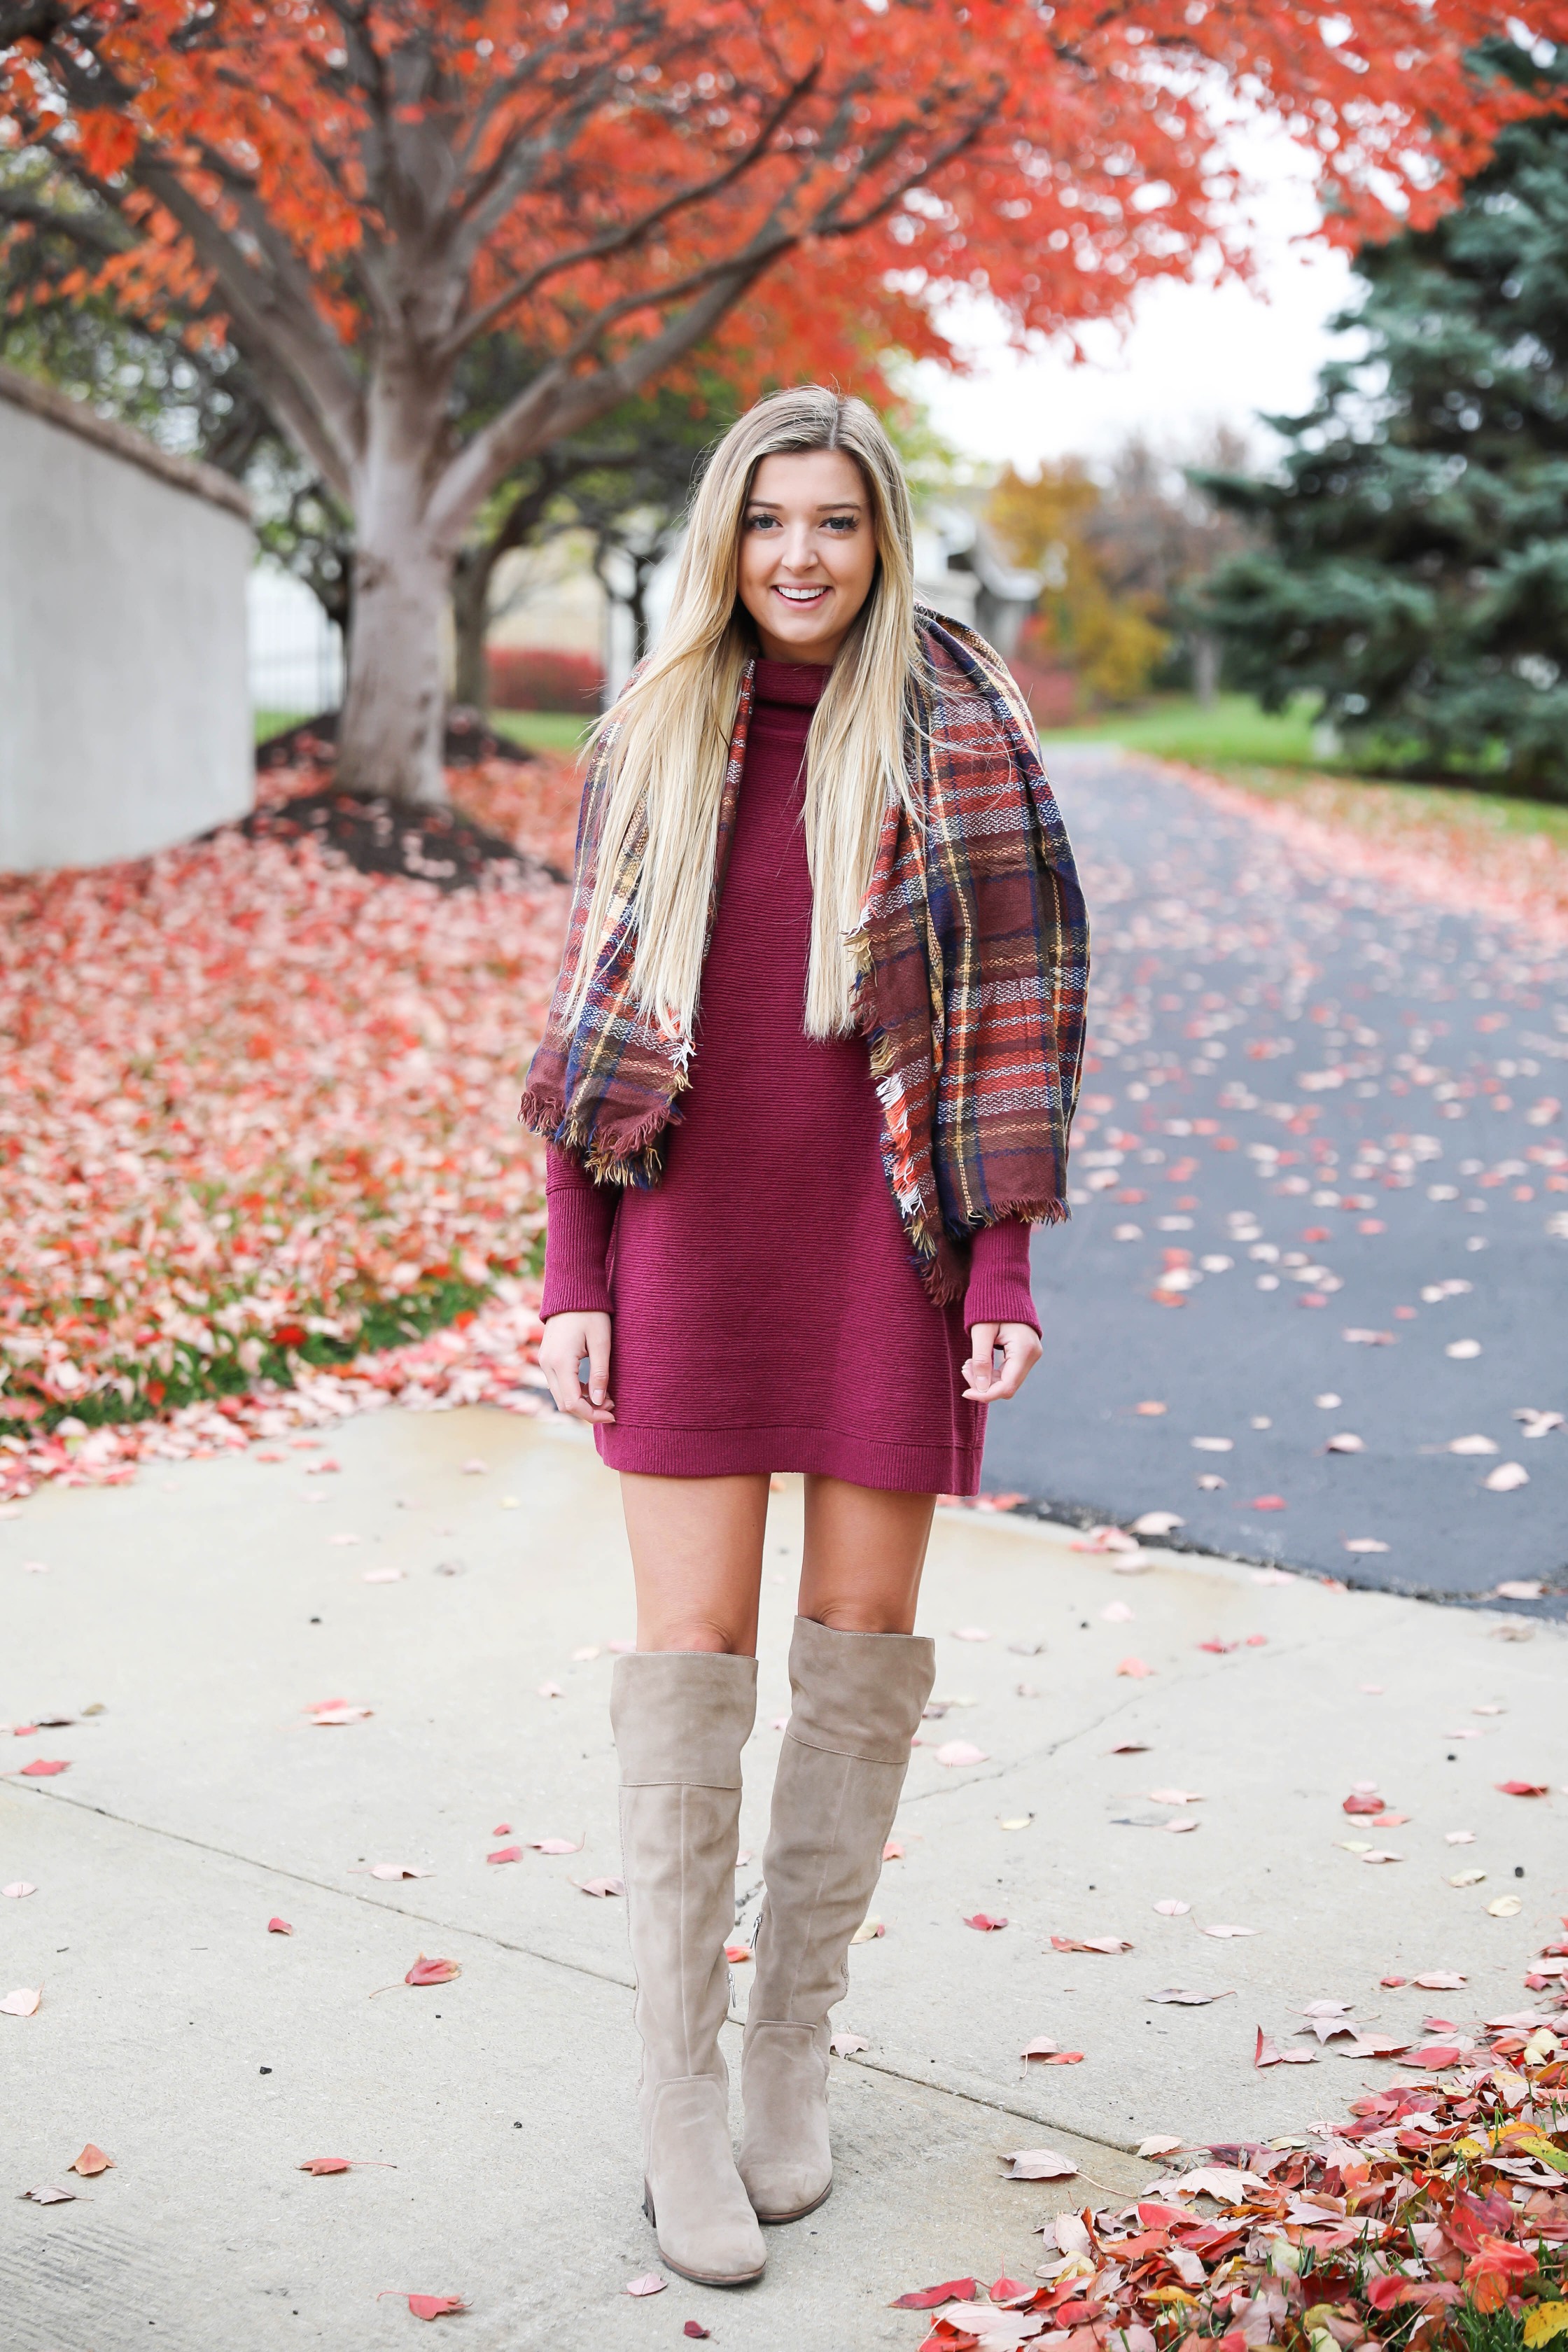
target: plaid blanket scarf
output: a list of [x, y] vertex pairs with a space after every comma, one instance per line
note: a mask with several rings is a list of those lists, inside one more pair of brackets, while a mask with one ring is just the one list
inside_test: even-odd
[[[1010, 1215], [1048, 1223], [1066, 1217], [1068, 1135], [1079, 1078], [1089, 954], [1088, 919], [1071, 855], [1022, 695], [998, 655], [971, 629], [922, 609], [917, 614], [928, 664], [913, 682], [908, 750], [919, 824], [895, 803], [888, 811], [861, 918], [847, 942], [856, 964], [855, 1013], [880, 1102], [883, 1166], [927, 1293], [940, 1305], [963, 1295], [972, 1232]], [[693, 1040], [664, 1032], [632, 994], [640, 841], [634, 831], [619, 861], [607, 929], [581, 1013], [569, 1024], [562, 1013], [595, 886], [609, 781], [603, 750], [586, 782], [577, 835], [574, 887], [562, 978], [529, 1073], [521, 1115], [525, 1125], [578, 1157], [598, 1181], [653, 1185], [661, 1174], [664, 1129], [679, 1119], [679, 1097], [689, 1083]], [[710, 937], [723, 882], [745, 756], [754, 673], [744, 675], [722, 787], [709, 916]]]

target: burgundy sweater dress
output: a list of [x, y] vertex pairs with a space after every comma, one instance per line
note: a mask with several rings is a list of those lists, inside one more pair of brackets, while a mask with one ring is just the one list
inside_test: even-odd
[[595, 1184], [570, 1155], [550, 1149], [543, 1313], [606, 1310], [614, 1318], [610, 1385], [616, 1421], [595, 1429], [601, 1457], [617, 1470], [686, 1476], [776, 1471], [815, 1472], [883, 1489], [972, 1494], [978, 1489], [986, 1410], [962, 1398], [969, 1326], [981, 1321], [1038, 1323], [1029, 1288], [1027, 1225], [1008, 1220], [976, 1234], [966, 1297], [945, 1309], [931, 1305], [916, 1273], [881, 1163], [879, 1108], [862, 1038], [808, 1041], [802, 1026], [813, 902], [802, 820], [805, 736], [828, 669], [760, 659], [731, 853], [703, 974], [691, 1082], [666, 1139], [665, 1173], [652, 1189]]

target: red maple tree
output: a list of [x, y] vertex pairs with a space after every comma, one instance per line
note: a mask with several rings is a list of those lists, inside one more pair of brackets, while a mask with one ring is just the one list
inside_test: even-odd
[[[517, 466], [704, 351], [745, 390], [825, 374], [862, 382], [888, 345], [941, 351], [943, 304], [971, 289], [1002, 306], [1020, 337], [1120, 310], [1140, 280], [1188, 272], [1205, 249], [1245, 262], [1224, 121], [1240, 105], [1279, 117], [1316, 153], [1334, 234], [1346, 239], [1435, 211], [1483, 156], [1500, 113], [1521, 101], [1467, 62], [1500, 18], [1477, 0], [0, 0], [0, 133], [114, 207], [134, 241], [99, 269], [92, 289], [219, 311], [281, 425], [355, 518], [354, 619], [339, 772], [354, 787], [437, 797], [441, 789], [441, 621], [455, 550], [483, 500]], [[464, 415], [457, 390], [465, 353], [503, 331], [531, 357], [528, 381], [496, 414]]]

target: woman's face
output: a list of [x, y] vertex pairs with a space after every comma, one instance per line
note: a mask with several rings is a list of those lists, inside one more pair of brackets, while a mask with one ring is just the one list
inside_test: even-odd
[[758, 465], [742, 519], [738, 584], [740, 599], [756, 624], [763, 652], [769, 658], [805, 664], [831, 664], [871, 590], [878, 553], [868, 496], [858, 464], [844, 451], [820, 450], [768, 456]]

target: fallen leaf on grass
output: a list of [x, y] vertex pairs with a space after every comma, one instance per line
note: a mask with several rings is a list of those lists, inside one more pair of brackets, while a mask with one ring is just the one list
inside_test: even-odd
[[988, 1755], [972, 1743], [961, 1740], [954, 1740], [943, 1744], [935, 1750], [935, 1760], [948, 1768], [959, 1768], [975, 1765], [989, 1759]]
[[18, 1777], [41, 1778], [57, 1776], [69, 1769], [69, 1759], [49, 1759], [37, 1757], [20, 1769]]
[[17, 1988], [0, 2000], [0, 2014], [20, 2017], [27, 2017], [37, 2013], [41, 1999], [41, 1989]]
[[963, 1924], [968, 1927], [982, 1932], [996, 1932], [1005, 1928], [1009, 1923], [1005, 1916], [992, 1915], [982, 1912], [964, 1917]]
[[1289, 2049], [1281, 2051], [1266, 2036], [1260, 2025], [1258, 2030], [1253, 2062], [1255, 2069], [1262, 2069], [1283, 2063], [1298, 2064], [1316, 2062], [1318, 2052], [1310, 2049]]
[[635, 2298], [650, 2296], [665, 2290], [668, 2283], [665, 2278], [657, 2273], [649, 2273], [641, 2275], [626, 2284], [625, 2292]]
[[1133, 1948], [1131, 1940], [1118, 1936], [1110, 1936], [1087, 1939], [1062, 1937], [1053, 1934], [1050, 1939], [1052, 1948], [1058, 1951], [1114, 1956], [1130, 1950]]
[[1538, 2352], [1538, 2348], [1568, 2333], [1568, 2300], [1555, 2300], [1537, 2304], [1523, 2319], [1523, 2340], [1527, 2352]]
[[1217, 2201], [1236, 2205], [1241, 2204], [1248, 2193], [1266, 2189], [1267, 2183], [1258, 2175], [1238, 2168], [1210, 2165], [1157, 2183], [1161, 2192], [1178, 2195], [1207, 2195]]
[[1413, 2071], [1439, 2071], [1453, 2066], [1463, 2053], [1456, 2043], [1435, 2043], [1423, 2046], [1399, 2061]]
[[833, 2054], [841, 2058], [847, 2058], [870, 2047], [868, 2039], [847, 2031], [841, 2031], [830, 2037], [829, 2048]]
[[95, 2178], [110, 2168], [114, 2168], [114, 2161], [94, 2144], [89, 2142], [68, 2168], [84, 2178]]
[[948, 2281], [923, 2290], [908, 2292], [892, 2301], [889, 2307], [922, 2310], [934, 2308], [942, 2303], [973, 2301], [978, 2294], [977, 2281], [972, 2276]]
[[1167, 1988], [1149, 1994], [1144, 1998], [1152, 2002], [1170, 2005], [1193, 2006], [1208, 2005], [1223, 1998], [1234, 1997], [1234, 1991], [1210, 1992], [1187, 1989]]
[[1047, 2180], [1077, 2177], [1079, 2168], [1075, 2162], [1056, 2151], [1041, 2148], [1013, 2152], [999, 2159], [1012, 2168], [1006, 2178], [1027, 2180]]
[[1495, 1785], [1500, 1792], [1521, 1798], [1547, 1796], [1550, 1792], [1549, 1784], [1510, 1780]]
[[570, 1881], [586, 1895], [598, 1899], [622, 1896], [625, 1893], [624, 1882], [617, 1877], [595, 1877], [585, 1882]]
[[1340, 2050], [1337, 2054], [1342, 2057], [1360, 2058], [1389, 2058], [1401, 2054], [1409, 2048], [1408, 2039], [1395, 2034], [1373, 2034], [1358, 2029], [1358, 2037]]
[[37, 1891], [36, 1883], [19, 1880], [10, 1883], [0, 1889], [0, 1895], [10, 1899], [22, 1899]]

